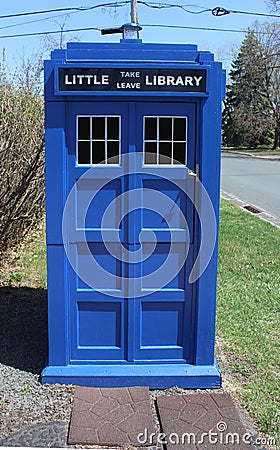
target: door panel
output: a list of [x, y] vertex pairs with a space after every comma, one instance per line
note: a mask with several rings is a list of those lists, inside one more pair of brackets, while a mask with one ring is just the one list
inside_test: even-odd
[[72, 344], [70, 358], [72, 362], [92, 361], [93, 363], [118, 361], [129, 362], [183, 362], [191, 360], [191, 348], [190, 335], [193, 293], [188, 279], [193, 259], [193, 206], [187, 194], [193, 195], [194, 183], [188, 177], [188, 168], [194, 169], [195, 104], [105, 103], [73, 103], [68, 106], [68, 141], [67, 196], [73, 190], [73, 199], [67, 214], [67, 251], [73, 266], [69, 269], [69, 297], [70, 319], [69, 330]]
[[[121, 195], [127, 189], [128, 180], [124, 173], [125, 169], [123, 155], [128, 149], [128, 138], [126, 130], [128, 119], [128, 106], [124, 104], [84, 103], [70, 103], [68, 109], [68, 166], [67, 170], [68, 184], [68, 194], [73, 188], [73, 200], [68, 212], [68, 253], [73, 267], [69, 271], [69, 281], [71, 350], [70, 361], [78, 363], [82, 361], [125, 361], [127, 351], [126, 344], [127, 320], [126, 287], [124, 279], [127, 271], [127, 263], [124, 262], [122, 245], [125, 239], [124, 233], [127, 226], [121, 219], [124, 207]], [[110, 208], [110, 213], [105, 216], [108, 207]], [[120, 156], [116, 155], [120, 149]], [[106, 223], [102, 222], [106, 216]], [[114, 203], [115, 198], [120, 199]]]
[[[190, 336], [193, 293], [192, 286], [187, 283], [193, 259], [193, 233], [194, 207], [189, 197], [193, 196], [194, 182], [188, 178], [188, 168], [194, 169], [195, 137], [195, 104], [157, 104], [149, 105], [141, 103], [136, 106], [136, 115], [138, 126], [137, 131], [136, 152], [145, 154], [136, 158], [136, 188], [143, 190], [140, 214], [134, 228], [134, 242], [138, 243], [140, 235], [143, 255], [142, 262], [135, 264], [135, 307], [136, 327], [135, 360], [150, 360], [166, 362], [191, 360], [191, 345]], [[152, 148], [153, 152], [148, 158], [146, 152]]]

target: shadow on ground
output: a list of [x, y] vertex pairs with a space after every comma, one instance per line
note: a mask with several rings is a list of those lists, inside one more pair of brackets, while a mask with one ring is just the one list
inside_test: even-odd
[[36, 374], [40, 374], [46, 363], [47, 357], [47, 291], [42, 289], [3, 287], [0, 290], [0, 363], [22, 370]]

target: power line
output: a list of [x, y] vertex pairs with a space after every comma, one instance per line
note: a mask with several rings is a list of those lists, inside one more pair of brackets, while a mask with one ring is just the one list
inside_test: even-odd
[[[280, 15], [263, 13], [248, 11], [233, 10], [227, 9], [220, 7], [211, 8], [207, 8], [197, 5], [171, 3], [155, 2], [142, 0], [138, 0], [138, 3], [150, 8], [159, 9], [179, 8], [185, 12], [192, 14], [201, 14], [207, 12], [212, 12], [213, 15], [220, 16], [226, 15], [231, 13], [266, 17], [280, 18]], [[72, 7], [60, 8], [27, 12], [5, 15], [0, 16], [0, 19], [11, 18], [34, 15], [50, 13], [55, 12], [66, 12], [71, 11], [76, 12], [87, 11], [99, 8], [106, 7], [122, 7], [130, 3], [130, 0], [121, 0], [121, 1], [98, 4], [90, 7]], [[193, 11], [189, 9], [190, 7], [195, 8], [201, 8], [201, 11]]]
[[[65, 14], [58, 14], [60, 15], [49, 16], [41, 19], [31, 20], [33, 21], [21, 22], [16, 24], [8, 25], [1, 27], [0, 26], [0, 30], [13, 28], [16, 27], [25, 25], [29, 25], [35, 23], [46, 21], [53, 19], [62, 18], [60, 17], [65, 17]], [[83, 12], [84, 10], [82, 11], [74, 11], [67, 14], [67, 16], [68, 16], [79, 13], [79, 12]]]
[[243, 33], [247, 33], [247, 30], [227, 29], [216, 28], [204, 27], [183, 26], [178, 25], [174, 25], [154, 24], [141, 24], [142, 27], [154, 27], [180, 29], [200, 30], [205, 31], [211, 31], [224, 32]]
[[252, 15], [256, 16], [271, 17], [276, 18], [280, 18], [280, 15], [270, 14], [254, 12], [243, 11], [233, 10], [229, 10], [230, 13], [239, 14]]
[[5, 15], [0, 16], [0, 19], [12, 18], [25, 16], [43, 14], [55, 12], [60, 12], [64, 11], [64, 12], [68, 11], [79, 10], [83, 10], [83, 8], [81, 7], [73, 8], [75, 7], [70, 7], [66, 8], [62, 8], [46, 10], [29, 12], [19, 13], [15, 14]]
[[101, 31], [102, 27], [91, 27], [87, 28], [80, 28], [67, 30], [63, 29], [52, 31], [41, 32], [27, 33], [2, 36], [0, 36], [0, 39], [12, 38], [21, 37], [27, 37], [40, 36], [53, 34], [57, 34], [73, 32], [93, 31]]
[[[207, 8], [197, 5], [188, 5], [172, 3], [153, 2], [142, 0], [138, 0], [138, 3], [155, 9], [178, 8], [183, 10], [188, 13], [193, 14], [201, 14], [207, 12], [212, 12], [213, 15], [220, 16], [226, 15], [231, 13], [236, 14], [241, 14], [259, 16], [267, 17], [280, 18], [280, 15], [254, 12], [247, 11], [231, 10], [220, 7], [211, 8]], [[201, 8], [201, 11], [193, 11], [186, 9], [190, 7]]]
[[[204, 7], [197, 5], [187, 5], [171, 3], [151, 2], [147, 0], [138, 0], [138, 4], [157, 9], [179, 8], [185, 12], [192, 14], [200, 14], [206, 12], [212, 12], [213, 15], [220, 16], [231, 13], [235, 13], [266, 16], [269, 17], [280, 17], [279, 15], [266, 14], [254, 12], [231, 10], [227, 10], [221, 7], [203, 9]], [[122, 7], [130, 3], [130, 0], [120, 0], [122, 1], [103, 3], [88, 7], [70, 7], [45, 10], [12, 14], [4, 16], [0, 16], [0, 18], [8, 18], [55, 12], [65, 12], [70, 11], [69, 14], [73, 14], [79, 12], [88, 11], [99, 8], [113, 7], [118, 8]], [[141, 26], [150, 27], [169, 28], [207, 31], [222, 32], [245, 33], [248, 32], [244, 30], [217, 28], [173, 25], [157, 24], [147, 24]], [[74, 32], [90, 31], [94, 30], [99, 31], [103, 27], [90, 27], [86, 28], [80, 28], [69, 30], [60, 30], [40, 32], [16, 34], [0, 36], [0, 39], [22, 37], [42, 36], [43, 35]], [[62, 15], [32, 21], [24, 23], [28, 24], [53, 18], [60, 17]], [[186, 9], [191, 7], [194, 8], [201, 8], [201, 11], [193, 11]], [[24, 25], [23, 23], [22, 23], [0, 28], [3, 29], [15, 26]]]
[[[13, 38], [27, 37], [40, 36], [52, 34], [57, 34], [74, 32], [95, 31], [101, 31], [105, 27], [90, 27], [86, 28], [80, 28], [65, 30], [60, 30], [40, 32], [28, 33], [8, 35], [0, 36], [0, 39]], [[225, 32], [242, 33], [246, 33], [246, 30], [226, 29], [217, 28], [203, 27], [184, 26], [176, 25], [154, 24], [141, 24], [142, 27], [157, 27], [161, 28], [184, 29], [193, 30], [210, 31]]]
[[[164, 9], [177, 8], [181, 9], [186, 12], [192, 14], [200, 14], [206, 12], [211, 12], [211, 8], [203, 9], [203, 7], [196, 5], [183, 5], [177, 4], [163, 3], [151, 2], [142, 0], [138, 0], [138, 4], [141, 4], [148, 7], [156, 9]], [[190, 8], [188, 7], [202, 8], [201, 11], [193, 11], [186, 8]]]
[[123, 0], [123, 1], [111, 3], [105, 3], [96, 5], [89, 7], [73, 7], [61, 8], [45, 10], [28, 12], [19, 13], [15, 14], [5, 15], [0, 16], [0, 19], [11, 18], [26, 16], [33, 15], [43, 14], [55, 12], [78, 11], [86, 11], [104, 7], [120, 7], [125, 5], [130, 2], [128, 1], [130, 0]]

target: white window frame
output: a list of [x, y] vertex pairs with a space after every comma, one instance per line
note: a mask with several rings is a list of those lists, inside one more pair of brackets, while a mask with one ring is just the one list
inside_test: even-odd
[[[121, 115], [97, 115], [81, 114], [76, 116], [76, 165], [80, 167], [98, 166], [115, 167], [121, 165]], [[92, 139], [92, 118], [97, 118], [99, 117], [105, 119], [105, 139]], [[92, 145], [94, 141], [99, 142], [105, 142], [105, 163], [93, 163], [92, 160], [93, 153], [92, 150]], [[115, 118], [119, 118], [119, 140], [113, 139], [107, 139], [107, 118]], [[78, 146], [79, 142], [90, 142], [90, 162], [82, 164], [78, 162]], [[79, 118], [90, 118], [90, 139], [78, 139], [78, 126]], [[119, 146], [118, 159], [118, 163], [114, 164], [108, 163], [107, 152], [107, 142], [118, 142]]]
[[[187, 166], [187, 148], [188, 126], [188, 116], [167, 116], [149, 115], [147, 116], [143, 116], [143, 166], [166, 167], [181, 167]], [[172, 118], [172, 136], [171, 140], [159, 140], [159, 118]], [[171, 155], [171, 164], [159, 164], [159, 143], [164, 142], [172, 144]], [[184, 141], [174, 141], [174, 119], [178, 118], [185, 119], [186, 125], [186, 135]], [[157, 118], [157, 139], [155, 140], [145, 139], [145, 118]], [[145, 164], [145, 143], [147, 142], [156, 143], [157, 149], [157, 160], [156, 164]], [[174, 143], [185, 143], [185, 164], [174, 164]]]

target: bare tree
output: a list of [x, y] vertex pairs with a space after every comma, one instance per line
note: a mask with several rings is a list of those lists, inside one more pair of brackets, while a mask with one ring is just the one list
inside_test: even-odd
[[44, 211], [44, 138], [43, 115], [43, 101], [42, 94], [39, 88], [40, 84], [39, 78], [41, 63], [32, 65], [30, 61], [25, 61], [24, 72], [18, 70], [12, 75], [2, 68], [2, 76], [0, 82], [0, 251], [2, 252], [19, 241], [21, 237], [30, 227], [34, 226], [43, 215]]
[[276, 21], [271, 23], [255, 23], [255, 29], [257, 32], [259, 41], [263, 50], [263, 57], [266, 82], [264, 95], [265, 95], [269, 103], [271, 109], [273, 120], [275, 133], [274, 136], [274, 149], [280, 149], [280, 24]]
[[275, 12], [280, 11], [280, 0], [266, 0], [266, 4], [271, 8], [271, 10]]

